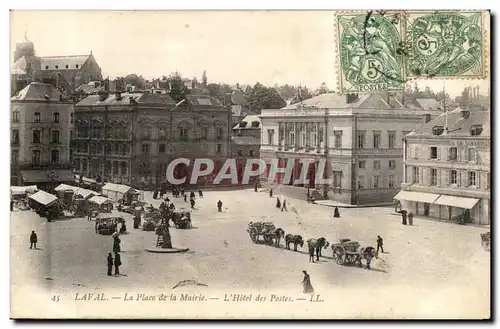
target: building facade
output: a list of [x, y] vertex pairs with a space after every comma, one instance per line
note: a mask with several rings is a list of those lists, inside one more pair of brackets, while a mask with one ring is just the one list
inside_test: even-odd
[[[241, 183], [247, 159], [260, 159], [261, 129], [261, 119], [256, 115], [248, 115], [239, 123], [234, 126], [232, 130], [232, 158], [237, 160], [238, 178]], [[258, 177], [252, 177], [248, 184], [254, 184]]]
[[404, 209], [417, 215], [449, 221], [459, 221], [461, 216], [468, 222], [479, 224], [490, 224], [490, 200], [490, 111], [471, 111], [458, 109], [442, 115], [411, 132], [405, 139], [404, 171], [402, 191], [395, 197], [400, 200]]
[[[330, 199], [349, 204], [366, 205], [391, 203], [400, 186], [403, 169], [403, 136], [431, 117], [436, 112], [423, 109], [408, 110], [395, 98], [390, 98], [375, 94], [359, 96], [355, 94], [342, 95], [330, 93], [317, 96], [300, 103], [289, 105], [284, 108], [275, 110], [263, 110], [260, 116], [262, 121], [260, 155], [268, 166], [262, 181], [267, 177], [272, 159], [278, 159], [278, 166], [284, 167], [288, 161], [294, 161], [291, 186], [308, 187], [303, 184], [294, 184], [302, 169], [299, 159], [306, 159], [314, 162], [306, 169], [309, 186]], [[325, 185], [315, 184], [320, 160], [327, 162], [322, 177], [332, 179], [332, 184]], [[270, 184], [282, 184], [284, 174], [278, 174], [275, 180], [266, 182]]]
[[[176, 102], [166, 94], [153, 94], [148, 92], [134, 93], [112, 93], [102, 92], [98, 95], [91, 95], [79, 102], [75, 108], [75, 124], [76, 133], [74, 141], [74, 165], [78, 173], [108, 181], [143, 188], [158, 185], [166, 180], [166, 170], [169, 163], [176, 158], [184, 157], [192, 160], [190, 164], [192, 167], [195, 158], [203, 157], [213, 159], [220, 167], [230, 154], [230, 112], [211, 97], [202, 95], [186, 95], [180, 102]], [[181, 164], [177, 166], [174, 174], [178, 179], [190, 175], [190, 168]]]
[[43, 185], [55, 181], [73, 181], [73, 175], [70, 170], [70, 141], [73, 128], [73, 104], [71, 100], [65, 100], [53, 85], [32, 82], [11, 98], [11, 185], [32, 184]]
[[73, 93], [78, 86], [89, 83], [91, 81], [103, 81], [101, 69], [98, 64], [92, 53], [84, 55], [66, 56], [55, 56], [39, 57], [35, 55], [35, 48], [32, 42], [26, 40], [25, 42], [17, 43], [14, 55], [14, 63], [11, 69], [11, 78], [13, 93], [17, 92], [33, 81], [42, 82], [54, 85], [61, 92]]

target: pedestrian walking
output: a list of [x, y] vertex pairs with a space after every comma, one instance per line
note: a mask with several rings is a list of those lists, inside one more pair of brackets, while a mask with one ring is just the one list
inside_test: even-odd
[[337, 206], [334, 208], [334, 216], [335, 218], [339, 218], [340, 216], [339, 210]]
[[313, 246], [309, 246], [308, 250], [309, 254], [309, 262], [314, 262], [312, 263], [316, 262], [314, 260], [314, 254], [315, 248]]
[[401, 210], [402, 219], [402, 223], [403, 225], [407, 225], [407, 213], [404, 209], [402, 212]]
[[195, 198], [195, 194], [194, 191], [191, 191], [190, 194], [190, 199], [194, 199]]
[[218, 212], [222, 212], [222, 205], [223, 205], [221, 200], [220, 199], [217, 203]]
[[271, 199], [273, 196], [273, 188], [270, 188], [269, 195]]
[[384, 253], [383, 244], [383, 239], [379, 234], [377, 237], [377, 253], [380, 249], [382, 253]]
[[113, 239], [114, 239], [113, 244], [113, 252], [119, 252], [121, 251], [121, 247], [120, 245], [121, 241], [118, 235], [119, 234], [116, 234]]
[[411, 227], [413, 224], [413, 217], [414, 217], [413, 213], [410, 212], [408, 215], [408, 223]]
[[36, 245], [37, 243], [37, 233], [36, 235], [35, 231], [31, 231], [33, 232], [30, 235], [30, 249], [37, 249]]
[[187, 202], [187, 194], [183, 194], [184, 198], [184, 201]]
[[120, 254], [117, 252], [115, 252], [115, 256], [114, 261], [115, 271], [114, 275], [120, 275], [119, 267], [122, 265]]
[[287, 211], [286, 205], [286, 201], [284, 198], [283, 203], [281, 210], [281, 211], [285, 211], [283, 210]]
[[279, 197], [277, 197], [276, 200], [277, 200], [276, 203], [276, 208], [281, 209], [281, 203]]
[[194, 209], [195, 202], [194, 198], [192, 198], [190, 199], [191, 209]]
[[203, 191], [200, 189], [198, 190], [199, 198], [203, 198]]
[[303, 293], [310, 294], [314, 293], [314, 290], [312, 286], [309, 274], [304, 270], [303, 271], [304, 277], [302, 282], [303, 292]]
[[107, 274], [108, 276], [112, 276], [112, 271], [114, 263], [114, 260], [112, 256], [112, 253], [108, 253], [107, 260]]

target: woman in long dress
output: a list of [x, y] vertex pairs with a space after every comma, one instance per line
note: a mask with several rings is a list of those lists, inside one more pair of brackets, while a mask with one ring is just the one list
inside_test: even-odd
[[314, 290], [311, 284], [310, 277], [305, 270], [303, 271], [304, 277], [302, 283], [303, 289], [303, 293], [307, 293], [306, 294], [310, 293], [314, 293]]

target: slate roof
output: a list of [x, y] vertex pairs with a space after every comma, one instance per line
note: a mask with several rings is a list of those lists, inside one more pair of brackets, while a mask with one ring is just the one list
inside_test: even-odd
[[[232, 128], [235, 129], [261, 129], [261, 120], [259, 115], [247, 115], [246, 117], [241, 120], [241, 122], [245, 122], [248, 124], [244, 127], [240, 127], [240, 125], [239, 123]], [[259, 126], [257, 127], [252, 127], [252, 122], [259, 122]]]
[[32, 82], [24, 88], [11, 98], [11, 101], [49, 101], [47, 100], [54, 101], [60, 101], [60, 97], [61, 95], [53, 85], [37, 82]]
[[147, 92], [137, 93], [125, 92], [121, 94], [121, 99], [116, 99], [116, 94], [111, 92], [104, 101], [100, 101], [99, 95], [91, 95], [80, 101], [76, 106], [93, 106], [118, 105], [128, 105], [132, 102], [136, 102], [140, 104], [161, 105], [169, 107], [171, 106], [175, 106], [175, 102], [169, 95], [163, 94], [154, 94]]
[[439, 103], [436, 99], [432, 98], [419, 98], [414, 101], [421, 107], [421, 108], [427, 110], [431, 110], [442, 111], [442, 104]]
[[470, 131], [472, 126], [478, 125], [483, 127], [483, 132], [478, 136], [486, 137], [490, 137], [490, 112], [481, 110], [473, 111], [469, 111], [468, 116], [464, 117], [462, 114], [462, 109], [458, 108], [447, 113], [447, 115], [444, 113], [419, 127], [409, 134], [409, 136], [433, 136], [433, 128], [437, 126], [445, 127], [447, 121], [448, 129], [448, 136], [471, 136]]
[[219, 101], [214, 98], [210, 96], [204, 95], [185, 95], [186, 100], [190, 103], [191, 106], [198, 107], [218, 107], [223, 108], [223, 107]]
[[42, 57], [40, 58], [41, 62], [41, 70], [45, 70], [48, 65], [48, 70], [79, 70], [85, 63], [91, 55], [75, 55], [71, 56], [56, 56]]
[[[356, 108], [360, 106], [371, 95], [365, 94], [360, 94], [358, 100], [354, 102], [348, 104], [346, 101], [346, 95], [335, 93], [325, 93], [327, 94], [322, 94], [303, 101], [302, 104], [306, 107], [329, 108]], [[300, 106], [300, 102], [283, 107], [284, 110], [291, 109], [296, 109]]]

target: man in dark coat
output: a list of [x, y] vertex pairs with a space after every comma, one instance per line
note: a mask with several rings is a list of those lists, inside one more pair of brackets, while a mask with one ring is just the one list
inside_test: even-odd
[[279, 199], [279, 197], [277, 197], [276, 208], [281, 209], [281, 203]]
[[35, 231], [32, 231], [31, 235], [30, 236], [30, 249], [37, 249], [36, 245], [37, 243], [37, 233], [36, 235]]
[[14, 207], [14, 202], [12, 199], [10, 202], [10, 211], [13, 211]]
[[203, 198], [203, 193], [201, 189], [198, 190], [199, 196], [199, 198]]
[[273, 195], [273, 189], [271, 188], [269, 192], [269, 195], [272, 199]]
[[187, 202], [187, 194], [183, 194], [184, 198], [184, 201]]
[[195, 198], [195, 194], [194, 191], [191, 191], [190, 194], [190, 199], [194, 199]]
[[220, 199], [217, 203], [218, 212], [222, 212], [222, 205], [223, 205], [221, 200]]
[[121, 249], [120, 245], [121, 241], [118, 235], [117, 234], [114, 238], [113, 245], [113, 252], [120, 252], [121, 250]]
[[314, 246], [310, 246], [308, 247], [309, 255], [309, 262], [315, 262], [314, 259], [314, 254], [315, 250]]
[[407, 212], [405, 211], [401, 211], [402, 219], [402, 223], [403, 225], [407, 225]]
[[122, 264], [120, 254], [117, 252], [115, 252], [115, 257], [114, 261], [115, 271], [114, 275], [120, 275], [119, 268]]
[[285, 211], [283, 210], [287, 211], [286, 205], [286, 201], [284, 198], [282, 206], [281, 211]]
[[379, 234], [377, 237], [377, 253], [379, 250], [380, 249], [382, 253], [384, 253], [383, 244], [383, 239]]
[[339, 218], [340, 216], [339, 210], [338, 207], [335, 207], [334, 210], [334, 216], [335, 218]]
[[194, 209], [195, 202], [194, 198], [192, 198], [190, 199], [191, 209]]
[[112, 276], [112, 270], [114, 262], [114, 260], [112, 256], [112, 253], [108, 253], [107, 260], [107, 274], [108, 276]]

